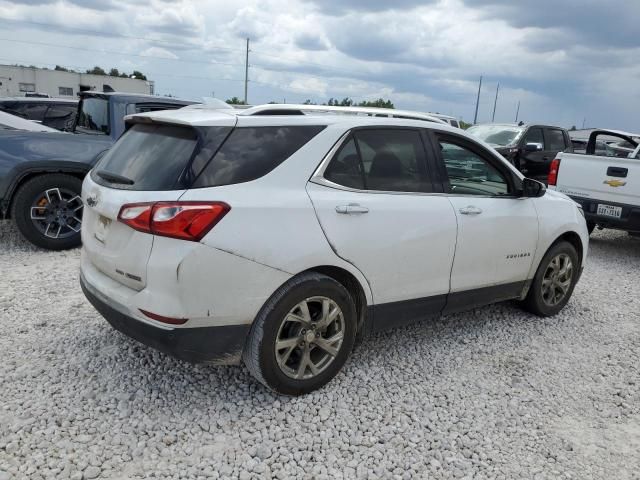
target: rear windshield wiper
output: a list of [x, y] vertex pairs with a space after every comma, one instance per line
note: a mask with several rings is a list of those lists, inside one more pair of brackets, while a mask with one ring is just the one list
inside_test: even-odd
[[135, 183], [134, 180], [128, 178], [120, 175], [116, 174], [103, 170], [100, 170], [96, 172], [98, 176], [111, 183], [121, 184], [128, 185], [132, 185]]

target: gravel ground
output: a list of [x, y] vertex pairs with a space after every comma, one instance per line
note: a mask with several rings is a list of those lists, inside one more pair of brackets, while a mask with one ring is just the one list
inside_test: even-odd
[[251, 378], [243, 367], [195, 367], [146, 348], [112, 330], [85, 300], [77, 284], [79, 251], [41, 252], [22, 241], [12, 228], [0, 222], [0, 380], [0, 480], [30, 478], [371, 478], [640, 479], [640, 241], [613, 230], [594, 233], [588, 265], [569, 305], [557, 317], [543, 320], [524, 313], [509, 302], [377, 335], [357, 349], [341, 374], [323, 390], [301, 398], [276, 397]]

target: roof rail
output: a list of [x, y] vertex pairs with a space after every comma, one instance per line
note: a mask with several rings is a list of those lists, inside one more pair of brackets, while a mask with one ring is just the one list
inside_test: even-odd
[[367, 107], [348, 107], [317, 105], [295, 104], [266, 104], [251, 107], [237, 113], [240, 115], [246, 116], [263, 115], [304, 115], [308, 113], [320, 113], [344, 115], [361, 115], [379, 117], [397, 118], [426, 121], [441, 124], [446, 124], [448, 123], [434, 115], [421, 112], [383, 108]]

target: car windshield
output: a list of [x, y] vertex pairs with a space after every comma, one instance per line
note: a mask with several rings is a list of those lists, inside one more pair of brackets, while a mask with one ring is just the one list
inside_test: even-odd
[[523, 127], [498, 125], [481, 125], [477, 126], [474, 126], [468, 129], [467, 132], [480, 140], [493, 145], [502, 146], [509, 146], [515, 144], [524, 130]]
[[78, 118], [76, 126], [76, 131], [83, 133], [108, 135], [110, 132], [108, 110], [108, 100], [101, 98], [84, 98], [80, 104]]

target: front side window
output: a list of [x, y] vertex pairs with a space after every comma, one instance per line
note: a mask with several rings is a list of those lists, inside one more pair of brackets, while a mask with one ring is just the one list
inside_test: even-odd
[[467, 195], [497, 196], [509, 194], [509, 184], [504, 175], [482, 156], [473, 151], [465, 145], [446, 138], [439, 138], [438, 144], [449, 180], [448, 193], [452, 194]]
[[337, 153], [325, 171], [325, 178], [334, 183], [352, 188], [375, 191], [414, 192], [430, 192], [432, 188], [431, 182], [427, 174], [424, 149], [418, 130], [387, 129], [365, 129], [356, 131]]
[[556, 129], [546, 129], [546, 133], [547, 139], [548, 150], [555, 152], [559, 152], [564, 151], [566, 147], [565, 144], [564, 134], [562, 130]]
[[538, 143], [542, 145], [544, 150], [546, 150], [545, 145], [544, 137], [543, 136], [543, 132], [541, 128], [531, 128], [526, 134], [524, 140], [524, 144], [533, 143]]

